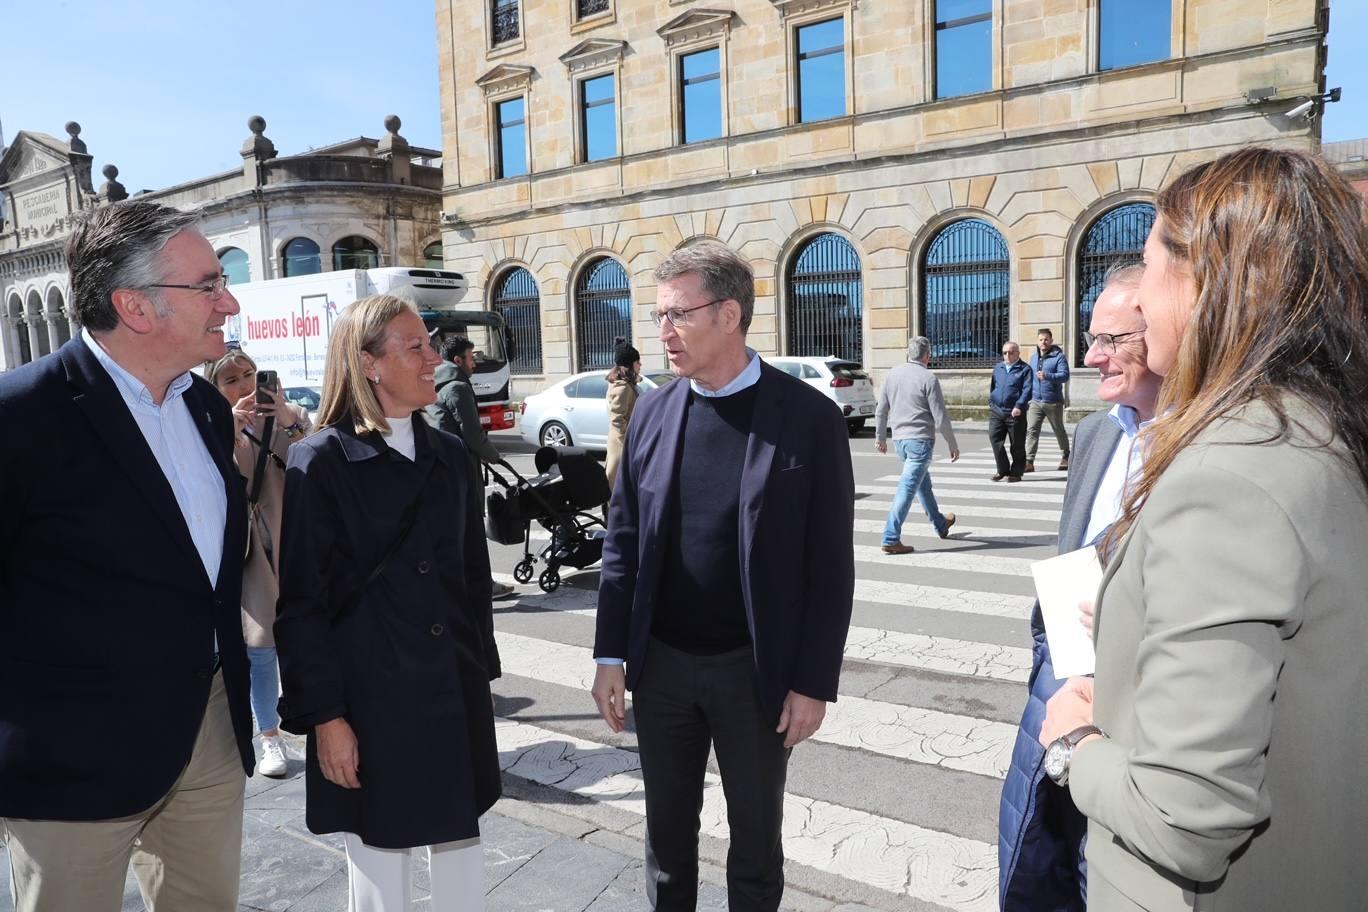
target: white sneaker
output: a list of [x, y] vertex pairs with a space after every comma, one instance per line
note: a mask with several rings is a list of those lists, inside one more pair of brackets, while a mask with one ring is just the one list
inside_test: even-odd
[[275, 778], [284, 778], [288, 770], [288, 763], [282, 740], [279, 736], [262, 737], [262, 745], [261, 758], [257, 765], [257, 772], [265, 776]]

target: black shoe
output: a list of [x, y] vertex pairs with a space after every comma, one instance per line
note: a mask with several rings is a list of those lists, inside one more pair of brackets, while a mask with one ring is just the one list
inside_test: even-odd
[[1008, 475], [1006, 479], [1007, 483], [1021, 482], [1023, 478], [1019, 475]]

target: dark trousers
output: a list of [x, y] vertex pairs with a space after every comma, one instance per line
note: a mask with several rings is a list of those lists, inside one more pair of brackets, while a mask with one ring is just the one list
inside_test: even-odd
[[779, 719], [760, 706], [753, 658], [750, 647], [716, 656], [692, 656], [652, 638], [632, 701], [645, 791], [647, 825], [645, 862], [649, 907], [660, 912], [692, 912], [696, 907], [698, 888], [698, 838], [709, 747], [715, 751], [727, 807], [730, 841], [727, 863], [728, 905], [730, 912], [773, 912], [778, 909], [783, 890], [782, 811], [789, 751], [775, 729]]
[[[994, 409], [990, 409], [989, 424], [989, 434], [997, 469], [997, 474], [1018, 477], [1022, 476], [1026, 459], [1025, 449], [1026, 417], [1024, 413], [1014, 419], [1010, 412], [1000, 413]], [[1010, 462], [1007, 446], [1010, 437]]]

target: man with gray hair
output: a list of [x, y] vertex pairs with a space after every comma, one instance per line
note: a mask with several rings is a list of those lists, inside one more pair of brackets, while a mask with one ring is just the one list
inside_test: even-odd
[[239, 614], [247, 515], [242, 480], [233, 462], [234, 420], [224, 396], [188, 370], [225, 354], [224, 321], [239, 311], [212, 247], [185, 213], [144, 201], [99, 207], [76, 227], [67, 245], [72, 297], [83, 332], [56, 352], [0, 378], [0, 625], [0, 820], [8, 848], [17, 912], [119, 909], [130, 859], [149, 912], [236, 910], [245, 779], [254, 766], [247, 661]]
[[929, 339], [919, 335], [909, 341], [907, 363], [893, 368], [884, 380], [876, 412], [876, 450], [886, 454], [890, 426], [894, 446], [903, 463], [903, 470], [892, 503], [882, 539], [883, 552], [889, 554], [911, 554], [916, 548], [901, 542], [901, 530], [914, 497], [918, 499], [940, 538], [946, 538], [956, 519], [955, 513], [941, 514], [933, 492], [929, 469], [934, 452], [936, 435], [938, 428], [951, 452], [951, 462], [956, 461], [960, 454], [938, 378], [929, 369], [932, 351]]
[[755, 309], [751, 267], [727, 246], [710, 241], [678, 250], [656, 268], [657, 292], [653, 317], [672, 368], [683, 379], [641, 397], [627, 433], [609, 512], [602, 566], [594, 655], [598, 664], [592, 695], [611, 731], [625, 727], [625, 690], [631, 688], [645, 794], [647, 897], [652, 910], [694, 910], [697, 898], [699, 816], [710, 747], [718, 757], [731, 836], [727, 862], [728, 905], [732, 912], [774, 912], [783, 893], [782, 821], [787, 763], [792, 748], [816, 732], [836, 694], [853, 601], [853, 470], [844, 416], [830, 400], [803, 382], [763, 363], [745, 339]]

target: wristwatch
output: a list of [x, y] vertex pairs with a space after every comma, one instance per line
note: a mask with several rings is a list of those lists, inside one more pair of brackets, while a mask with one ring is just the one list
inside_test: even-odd
[[1105, 733], [1095, 725], [1085, 725], [1074, 730], [1050, 743], [1046, 750], [1043, 765], [1046, 774], [1057, 784], [1062, 786], [1067, 785], [1072, 758], [1076, 747], [1086, 736], [1097, 734], [1105, 737]]

